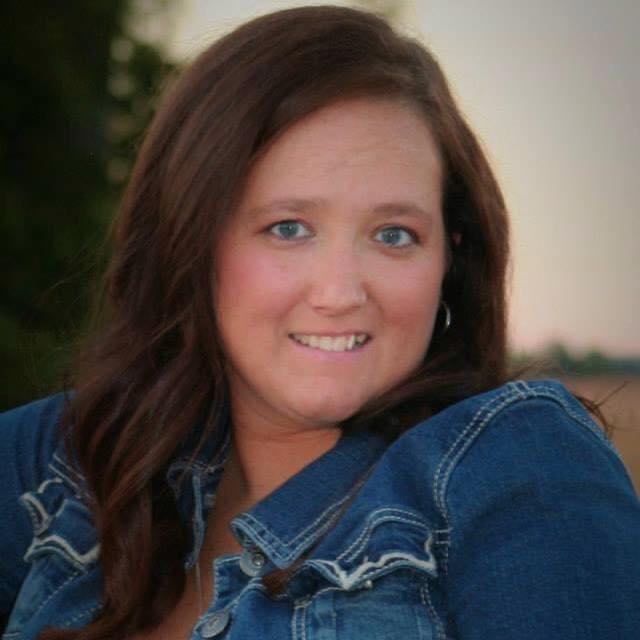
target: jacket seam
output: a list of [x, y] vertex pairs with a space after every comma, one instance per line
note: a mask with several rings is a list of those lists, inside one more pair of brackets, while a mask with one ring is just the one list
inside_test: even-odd
[[52, 473], [67, 483], [67, 484], [73, 491], [76, 496], [80, 497], [84, 493], [81, 489], [81, 483], [85, 478], [68, 464], [65, 461], [57, 452], [54, 452], [52, 459], [48, 466]]
[[[236, 524], [240, 524], [244, 521], [247, 525], [251, 525], [253, 535], [260, 540], [263, 545], [283, 560], [287, 561], [296, 555], [299, 549], [303, 547], [316, 535], [321, 535], [327, 527], [331, 525], [331, 521], [330, 517], [348, 497], [345, 497], [326, 508], [313, 522], [300, 532], [291, 540], [287, 543], [283, 542], [280, 538], [260, 524], [257, 520], [250, 515], [246, 513], [242, 515]], [[318, 525], [324, 518], [328, 522]]]
[[[528, 386], [531, 394], [527, 399], [535, 398], [552, 400], [559, 404], [571, 418], [589, 430], [596, 438], [599, 443], [618, 456], [617, 452], [613, 446], [610, 440], [606, 438], [602, 431], [595, 423], [581, 415], [568, 403], [566, 397], [558, 393], [557, 389], [545, 383], [541, 383], [535, 386]], [[541, 388], [545, 393], [538, 392]]]
[[543, 400], [557, 405], [566, 413], [568, 417], [579, 424], [595, 437], [600, 446], [611, 452], [618, 458], [617, 453], [599, 430], [597, 426], [576, 412], [562, 395], [553, 387], [544, 383], [531, 385], [523, 381], [509, 382], [505, 392], [487, 402], [478, 409], [471, 420], [447, 451], [435, 472], [434, 481], [433, 498], [437, 508], [446, 522], [448, 528], [451, 529], [451, 521], [446, 502], [446, 493], [448, 489], [450, 478], [459, 461], [477, 440], [481, 432], [504, 410], [519, 401], [534, 400]]
[[33, 614], [33, 617], [37, 616], [43, 609], [51, 600], [58, 593], [68, 584], [74, 580], [81, 575], [81, 571], [74, 570], [58, 585], [59, 586], [47, 596]]
[[[347, 560], [351, 560], [359, 554], [362, 548], [367, 542], [373, 529], [380, 524], [388, 521], [397, 522], [403, 522], [408, 524], [417, 525], [428, 533], [430, 530], [428, 524], [411, 512], [399, 509], [389, 508], [383, 508], [375, 511], [371, 514], [365, 527], [353, 543], [341, 553], [336, 559], [336, 561]], [[393, 517], [395, 513], [409, 516], [409, 518]], [[388, 512], [390, 515], [381, 515]]]
[[517, 387], [515, 383], [509, 383], [508, 390], [487, 402], [481, 406], [447, 451], [437, 468], [434, 477], [433, 499], [436, 506], [445, 521], [447, 529], [451, 529], [451, 522], [445, 500], [445, 496], [450, 477], [457, 463], [470, 447], [486, 424], [505, 407], [511, 404], [517, 399], [521, 399], [525, 397]]
[[95, 604], [75, 614], [72, 618], [65, 621], [64, 625], [70, 625], [74, 623], [81, 619], [88, 614], [92, 614], [98, 610], [102, 606], [98, 603]]
[[439, 617], [431, 599], [428, 581], [425, 581], [420, 590], [421, 599], [424, 606], [426, 607], [435, 626], [437, 635], [437, 640], [446, 640], [446, 636], [442, 622]]
[[[305, 597], [294, 603], [294, 611], [292, 617], [292, 621], [291, 625], [292, 629], [292, 636], [293, 640], [306, 640], [306, 614], [309, 602], [311, 601], [310, 597]], [[299, 629], [301, 633], [297, 633]]]

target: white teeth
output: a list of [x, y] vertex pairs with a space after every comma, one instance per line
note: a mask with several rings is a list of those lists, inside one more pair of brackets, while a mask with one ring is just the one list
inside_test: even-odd
[[307, 346], [321, 350], [337, 352], [348, 351], [360, 346], [368, 339], [368, 334], [352, 334], [348, 336], [339, 336], [335, 337], [305, 334], [292, 334], [291, 337], [298, 342]]

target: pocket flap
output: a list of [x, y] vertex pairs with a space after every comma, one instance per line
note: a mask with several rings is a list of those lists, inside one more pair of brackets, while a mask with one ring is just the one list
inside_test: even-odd
[[318, 573], [331, 583], [344, 590], [360, 589], [380, 577], [393, 571], [407, 569], [423, 573], [433, 577], [437, 576], [437, 563], [432, 548], [435, 532], [421, 516], [405, 510], [390, 508], [383, 508], [372, 512], [358, 531], [350, 538], [350, 542], [335, 558], [311, 557], [302, 564], [300, 572], [311, 571]]
[[52, 478], [45, 481], [34, 491], [23, 494], [20, 498], [20, 502], [27, 510], [33, 523], [34, 537], [24, 557], [25, 561], [30, 561], [43, 554], [53, 552], [59, 554], [70, 562], [77, 568], [84, 571], [91, 564], [96, 562], [98, 555], [97, 537], [88, 508], [60, 478]]

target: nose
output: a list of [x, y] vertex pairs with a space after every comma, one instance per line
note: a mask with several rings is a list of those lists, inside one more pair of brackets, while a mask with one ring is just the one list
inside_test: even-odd
[[361, 262], [353, 248], [318, 252], [316, 256], [311, 275], [311, 284], [308, 297], [309, 304], [317, 311], [327, 315], [342, 315], [355, 310], [364, 305], [368, 298], [364, 272]]

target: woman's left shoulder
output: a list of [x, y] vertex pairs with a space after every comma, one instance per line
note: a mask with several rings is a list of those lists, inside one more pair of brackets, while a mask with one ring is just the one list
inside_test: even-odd
[[410, 452], [414, 460], [423, 461], [418, 470], [432, 487], [434, 494], [443, 500], [452, 493], [468, 495], [469, 485], [487, 484], [496, 488], [499, 484], [548, 486], [552, 483], [576, 483], [586, 487], [613, 485], [637, 501], [632, 485], [622, 461], [602, 429], [565, 386], [554, 380], [514, 381], [483, 393], [466, 398], [413, 427], [396, 441], [396, 447]]
[[[449, 578], [448, 602], [456, 613], [456, 626], [465, 638], [506, 637], [505, 629], [518, 638], [540, 637], [540, 629], [546, 629], [545, 637], [564, 638], [636, 638], [640, 623], [637, 607], [640, 591], [636, 576], [640, 570], [640, 505], [626, 470], [610, 442], [579, 401], [561, 383], [546, 380], [532, 382], [516, 381], [457, 403], [405, 433], [417, 460], [430, 459], [428, 466], [412, 465], [414, 474], [420, 475], [441, 521], [447, 552], [443, 567]], [[529, 612], [536, 611], [536, 621]]]
[[550, 380], [512, 381], [493, 389], [464, 399], [448, 407], [434, 416], [416, 425], [400, 438], [415, 441], [421, 440], [438, 446], [445, 457], [458, 460], [471, 448], [490, 441], [515, 450], [524, 446], [528, 449], [533, 443], [543, 447], [553, 444], [554, 449], [572, 439], [582, 442], [585, 447], [605, 450], [606, 454], [619, 459], [611, 442], [580, 401], [560, 381]]

